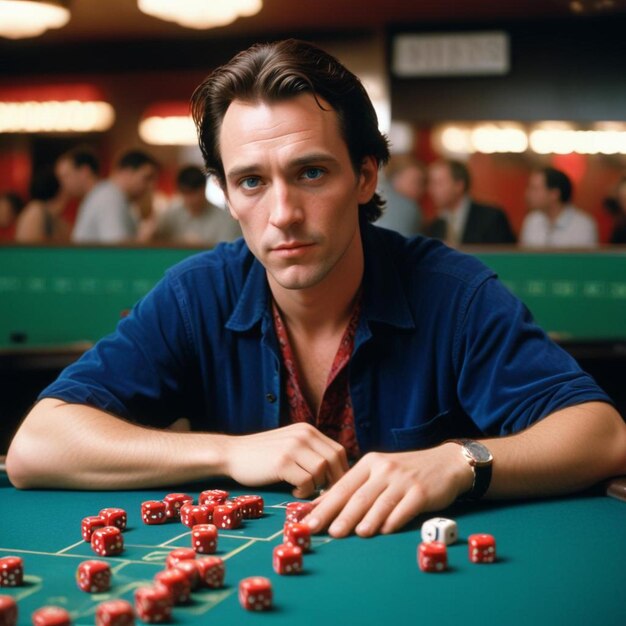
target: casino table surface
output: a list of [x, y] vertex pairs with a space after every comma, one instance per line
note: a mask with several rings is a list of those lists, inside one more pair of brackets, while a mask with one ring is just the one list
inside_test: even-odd
[[[449, 571], [430, 575], [420, 571], [415, 563], [421, 521], [433, 515], [422, 516], [401, 533], [364, 540], [355, 536], [336, 541], [325, 535], [315, 537], [313, 550], [304, 560], [305, 571], [299, 576], [278, 576], [271, 568], [272, 548], [280, 542], [285, 503], [292, 500], [288, 490], [251, 490], [227, 483], [230, 494], [259, 493], [265, 498], [266, 512], [262, 519], [246, 521], [240, 529], [220, 533], [217, 555], [226, 560], [225, 588], [196, 592], [190, 605], [174, 609], [172, 624], [317, 624], [382, 625], [386, 624], [481, 625], [626, 625], [626, 605], [623, 594], [626, 565], [626, 502], [593, 493], [551, 500], [457, 505], [442, 513], [457, 520], [461, 541], [448, 548]], [[140, 520], [140, 502], [165, 496], [167, 490], [108, 492], [17, 491], [4, 476], [0, 477], [0, 556], [19, 555], [25, 562], [25, 586], [0, 590], [19, 599], [20, 624], [30, 624], [30, 614], [41, 605], [56, 604], [68, 608], [76, 625], [93, 624], [96, 603], [115, 596], [131, 600], [134, 589], [149, 582], [162, 567], [169, 549], [189, 546], [189, 530], [178, 522], [146, 527]], [[127, 509], [130, 527], [125, 533], [125, 552], [120, 556], [107, 558], [114, 572], [111, 593], [91, 595], [79, 591], [74, 581], [76, 568], [83, 559], [97, 558], [80, 536], [80, 520], [110, 505]], [[254, 575], [269, 576], [274, 587], [275, 609], [266, 613], [248, 613], [238, 605], [237, 588], [240, 579]], [[484, 531], [496, 536], [498, 561], [488, 565], [471, 564], [467, 557], [467, 535]], [[186, 492], [196, 497], [201, 489], [225, 487], [215, 482], [187, 487]]]

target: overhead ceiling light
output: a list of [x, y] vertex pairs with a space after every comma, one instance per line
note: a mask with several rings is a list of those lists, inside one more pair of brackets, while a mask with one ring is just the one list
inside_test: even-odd
[[240, 17], [245, 17], [254, 15], [262, 9], [262, 0], [138, 0], [138, 7], [142, 12], [166, 21], [174, 22], [184, 27], [198, 29], [206, 29], [214, 27], [224, 26], [233, 22]]
[[70, 13], [64, 0], [0, 0], [0, 36], [12, 39], [16, 39], [39, 36], [49, 29], [63, 27], [70, 20]]
[[190, 114], [190, 106], [188, 102], [162, 102], [151, 105], [143, 114], [139, 126], [139, 135], [144, 142], [154, 145], [197, 145], [198, 141], [196, 129]]
[[91, 85], [74, 84], [72, 85], [53, 85], [4, 88], [0, 90], [0, 133], [93, 132], [104, 131], [111, 127], [115, 118], [114, 108], [103, 100], [103, 96], [98, 89]]

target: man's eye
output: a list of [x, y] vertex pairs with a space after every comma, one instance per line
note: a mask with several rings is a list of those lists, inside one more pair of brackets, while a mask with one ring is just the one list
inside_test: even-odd
[[308, 180], [316, 180], [320, 178], [324, 174], [324, 170], [322, 168], [314, 167], [310, 167], [305, 169], [302, 176]]
[[258, 187], [260, 183], [259, 177], [248, 177], [240, 180], [240, 186], [245, 190], [250, 190], [254, 189]]

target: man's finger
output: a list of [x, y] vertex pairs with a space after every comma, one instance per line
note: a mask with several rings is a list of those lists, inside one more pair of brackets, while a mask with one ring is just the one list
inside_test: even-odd
[[384, 522], [380, 530], [381, 534], [389, 534], [401, 529], [420, 513], [423, 512], [424, 504], [424, 498], [422, 490], [416, 489], [410, 489]]
[[403, 491], [396, 486], [388, 486], [379, 495], [377, 499], [367, 511], [356, 525], [355, 531], [359, 536], [368, 537], [375, 535], [381, 528], [399, 505], [403, 499], [404, 495]]
[[331, 523], [340, 513], [354, 494], [367, 480], [369, 476], [369, 470], [363, 466], [358, 464], [343, 476], [343, 478], [330, 489], [314, 501], [316, 506], [313, 512], [303, 520], [311, 528], [312, 532], [317, 532], [328, 527]]
[[328, 470], [324, 480], [318, 483], [318, 487], [329, 486], [338, 482], [346, 473], [349, 469], [346, 452], [343, 447], [320, 433], [321, 437], [316, 437], [309, 443], [315, 451], [326, 459], [328, 463]]

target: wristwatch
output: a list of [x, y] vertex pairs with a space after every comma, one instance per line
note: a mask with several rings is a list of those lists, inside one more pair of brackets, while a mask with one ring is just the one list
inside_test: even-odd
[[460, 445], [464, 456], [472, 469], [474, 474], [474, 479], [471, 489], [459, 497], [460, 500], [479, 500], [487, 491], [491, 482], [492, 472], [493, 457], [489, 449], [483, 444], [477, 441], [469, 439], [453, 439], [448, 442], [456, 443]]

